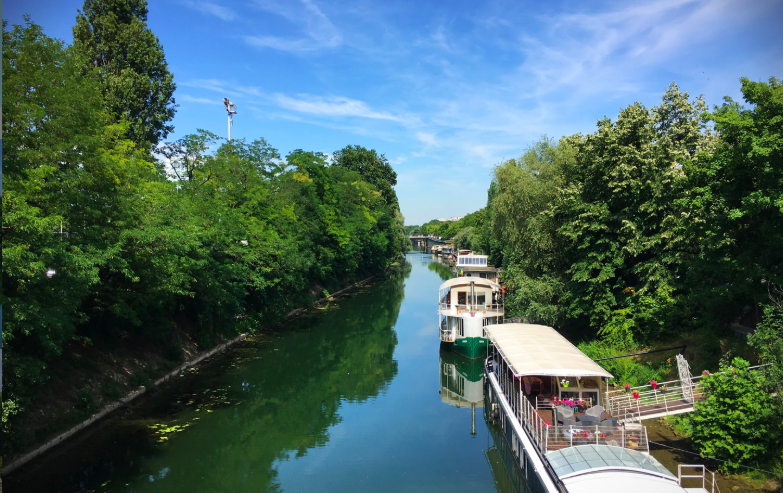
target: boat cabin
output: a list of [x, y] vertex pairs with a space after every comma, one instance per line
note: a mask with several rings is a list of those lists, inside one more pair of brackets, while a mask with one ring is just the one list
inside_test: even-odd
[[488, 256], [469, 253], [464, 255], [461, 250], [457, 260], [456, 266], [462, 277], [472, 277], [496, 280], [498, 276], [498, 270], [494, 267], [488, 264]]

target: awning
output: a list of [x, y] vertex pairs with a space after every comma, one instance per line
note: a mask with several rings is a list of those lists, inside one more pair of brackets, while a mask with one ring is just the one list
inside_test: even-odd
[[455, 277], [444, 282], [439, 288], [442, 289], [465, 285], [468, 286], [472, 283], [477, 287], [488, 287], [496, 291], [500, 289], [500, 284], [499, 284], [488, 279], [484, 279], [475, 277]]
[[516, 376], [531, 375], [556, 376], [594, 376], [612, 378], [613, 376], [596, 363], [551, 327], [541, 325], [518, 323], [491, 325], [485, 327], [488, 337], [502, 355]]

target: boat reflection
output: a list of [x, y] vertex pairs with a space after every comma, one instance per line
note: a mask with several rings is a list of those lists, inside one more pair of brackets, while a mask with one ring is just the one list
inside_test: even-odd
[[484, 404], [484, 384], [483, 359], [469, 360], [448, 349], [442, 347], [440, 351], [440, 390], [441, 400], [450, 405], [458, 407], [469, 407], [472, 413], [471, 428], [471, 434], [476, 435], [476, 427], [475, 422], [476, 408], [482, 408]]

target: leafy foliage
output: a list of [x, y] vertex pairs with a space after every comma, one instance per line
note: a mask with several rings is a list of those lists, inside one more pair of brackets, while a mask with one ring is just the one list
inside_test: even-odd
[[146, 24], [148, 10], [146, 0], [85, 0], [82, 10], [78, 14], [73, 31], [75, 48], [83, 55], [86, 69], [98, 76], [106, 107], [110, 114], [119, 121], [127, 121], [129, 125], [127, 136], [139, 146], [155, 145], [174, 129], [168, 122], [173, 119], [175, 112], [172, 97], [176, 88], [159, 41]]
[[705, 375], [701, 383], [708, 399], [696, 403], [694, 412], [689, 419], [692, 429], [691, 438], [698, 447], [702, 456], [728, 461], [723, 467], [728, 470], [737, 470], [736, 464], [758, 464], [765, 458], [775, 457], [780, 445], [781, 424], [779, 418], [779, 409], [774, 401], [763, 389], [763, 377], [759, 373], [748, 370], [748, 362], [736, 357], [729, 366], [720, 368], [722, 373]]
[[[148, 150], [166, 133], [166, 116], [156, 110], [157, 123], [140, 116], [129, 106], [117, 114], [114, 90], [139, 78], [149, 66], [116, 59], [135, 51], [122, 44], [135, 32], [146, 61], [163, 59], [148, 52], [149, 31], [144, 26], [145, 2], [87, 2], [79, 22], [96, 30], [116, 28], [118, 32], [96, 40], [91, 49], [115, 55], [91, 70], [83, 54], [86, 45], [67, 46], [44, 35], [33, 23], [3, 31], [3, 70], [5, 186], [3, 192], [3, 290], [6, 385], [4, 395], [9, 411], [4, 417], [4, 435], [10, 451], [21, 445], [25, 419], [25, 409], [32, 403], [59, 362], [67, 358], [73, 344], [131, 336], [157, 346], [167, 357], [180, 358], [174, 327], [188, 328], [201, 347], [213, 346], [219, 338], [268, 327], [297, 307], [310, 305], [317, 290], [332, 289], [386, 269], [408, 248], [395, 192], [396, 174], [377, 151], [350, 146], [337, 153], [341, 159], [331, 166], [323, 154], [296, 150], [284, 158], [263, 139], [225, 141], [205, 130], [156, 147], [166, 162], [152, 164]], [[134, 100], [174, 89], [164, 65], [157, 65], [163, 88], [125, 95]], [[149, 379], [152, 368], [132, 377], [135, 384]], [[147, 100], [141, 113], [156, 106]]]

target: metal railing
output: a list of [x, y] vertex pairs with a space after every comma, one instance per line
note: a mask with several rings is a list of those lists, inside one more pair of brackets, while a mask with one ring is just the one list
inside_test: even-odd
[[589, 426], [569, 425], [565, 426], [555, 424], [548, 427], [546, 442], [547, 446], [547, 451], [551, 451], [574, 446], [591, 444], [600, 445], [609, 445], [647, 453], [649, 452], [646, 427], [639, 424], [633, 424], [622, 426], [607, 426], [595, 425]]
[[696, 400], [701, 400], [704, 396], [701, 384], [702, 375], [695, 377], [691, 377], [690, 382], [686, 383], [692, 390], [692, 399], [686, 397], [681, 380], [668, 381], [657, 384], [657, 388], [653, 388], [651, 384], [626, 389], [612, 390], [606, 392], [606, 409], [613, 416], [621, 420], [631, 419], [641, 417], [646, 413], [650, 414], [663, 412], [667, 414], [691, 408]]
[[496, 310], [503, 310], [504, 306], [503, 304], [477, 304], [453, 304], [443, 302], [445, 303], [440, 303], [440, 308], [448, 310], [452, 309], [456, 309], [458, 313], [464, 311], [470, 311], [477, 312], [475, 311]]
[[573, 446], [591, 444], [612, 445], [633, 450], [648, 452], [649, 448], [646, 429], [643, 425], [624, 425], [606, 426], [596, 425], [586, 426], [558, 425], [556, 415], [553, 410], [553, 422], [546, 422], [538, 413], [531, 401], [522, 393], [521, 386], [522, 382], [509, 377], [502, 365], [488, 358], [485, 364], [486, 371], [494, 374], [502, 392], [520, 424], [527, 432], [535, 446], [544, 454], [551, 451]]
[[[701, 382], [703, 375], [692, 376], [684, 382], [680, 379], [660, 383], [656, 383], [656, 389], [650, 384], [624, 389], [610, 390], [605, 393], [605, 407], [608, 412], [619, 420], [634, 419], [660, 413], [671, 414], [686, 412], [692, 410], [694, 403], [706, 397]], [[748, 368], [750, 370], [757, 370], [765, 365], [761, 365]], [[634, 394], [638, 393], [638, 399]]]
[[449, 329], [440, 329], [440, 340], [444, 342], [455, 342], [455, 334], [453, 330]]
[[[703, 465], [678, 464], [678, 484], [682, 487], [684, 487], [683, 480], [693, 479], [697, 480], [701, 478], [702, 484], [701, 488], [712, 493], [720, 493], [720, 492], [715, 479], [715, 473], [709, 470]], [[683, 475], [683, 468], [700, 470], [700, 474]]]

